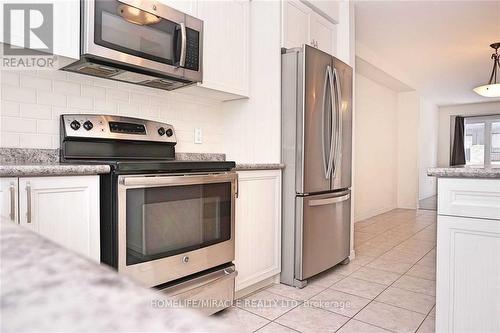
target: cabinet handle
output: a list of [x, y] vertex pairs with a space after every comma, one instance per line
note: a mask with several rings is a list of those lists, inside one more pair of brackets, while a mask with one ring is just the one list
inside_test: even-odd
[[28, 182], [26, 186], [27, 198], [27, 223], [31, 223], [31, 202], [31, 186]]
[[16, 185], [12, 184], [10, 186], [10, 218], [14, 223], [15, 221], [15, 186]]

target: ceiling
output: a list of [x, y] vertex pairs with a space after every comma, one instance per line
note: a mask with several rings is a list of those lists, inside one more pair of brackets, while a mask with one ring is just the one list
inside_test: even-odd
[[[498, 99], [484, 98], [471, 91], [473, 87], [487, 83], [491, 72], [493, 63], [490, 57], [493, 51], [489, 44], [500, 41], [500, 0], [495, 1], [355, 1], [356, 44], [376, 55], [378, 59], [382, 59], [385, 65], [383, 70], [405, 84], [417, 90], [425, 97], [439, 105], [446, 105], [493, 101]], [[365, 61], [375, 62], [373, 57]], [[357, 51], [358, 58], [364, 56]]]

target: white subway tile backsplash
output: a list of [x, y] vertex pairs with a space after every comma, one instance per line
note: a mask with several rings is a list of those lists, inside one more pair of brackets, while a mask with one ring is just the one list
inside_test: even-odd
[[35, 104], [20, 104], [20, 117], [22, 118], [47, 119], [51, 119], [52, 115], [51, 106], [47, 105]]
[[51, 91], [52, 89], [52, 80], [32, 75], [28, 75], [22, 74], [20, 76], [20, 86], [23, 87], [30, 88], [34, 88], [41, 91]]
[[36, 133], [36, 120], [22, 118], [12, 117], [3, 117], [2, 115], [1, 121], [1, 125], [2, 133]]
[[67, 103], [68, 107], [72, 108], [89, 109], [93, 109], [93, 99], [89, 97], [73, 96], [67, 96]]
[[38, 120], [37, 123], [37, 132], [41, 134], [53, 134], [55, 135], [59, 133], [59, 121], [55, 121], [51, 120]]
[[125, 101], [129, 101], [129, 92], [127, 91], [114, 88], [110, 89], [111, 88], [106, 88], [106, 95], [107, 99], [114, 100]]
[[[221, 152], [223, 142], [220, 132], [220, 124], [224, 122], [221, 110], [221, 103], [208, 99], [170, 92], [61, 71], [25, 71], [21, 72], [11, 72], [6, 75], [2, 71], [1, 90], [1, 124], [0, 147], [52, 148], [59, 148], [59, 119], [61, 114], [103, 113], [135, 117], [167, 122], [175, 127], [178, 140], [176, 150], [186, 152]], [[194, 144], [194, 131], [196, 127], [203, 128], [203, 144]]]
[[20, 141], [19, 146], [22, 148], [52, 148], [52, 136], [47, 134], [24, 134], [20, 135]]
[[18, 117], [19, 115], [19, 110], [20, 108], [19, 103], [6, 101], [2, 101], [0, 111], [0, 115], [5, 116], [9, 116]]
[[12, 86], [19, 86], [19, 76], [18, 72], [5, 70], [7, 71], [2, 71], [2, 73], [0, 75], [2, 85], [4, 84]]
[[66, 96], [62, 94], [60, 94], [49, 92], [38, 91], [37, 94], [37, 100], [39, 104], [58, 106], [66, 106]]
[[36, 103], [36, 90], [29, 88], [23, 88], [6, 85], [2, 84], [2, 97], [1, 95], [2, 100], [21, 102]]
[[105, 99], [106, 96], [105, 89], [98, 87], [87, 85], [82, 85], [81, 94], [82, 96], [89, 97], [97, 98], [101, 99]]
[[64, 81], [54, 81], [53, 84], [53, 92], [68, 95], [74, 95], [79, 96], [81, 93], [81, 85], [77, 83], [70, 82]]

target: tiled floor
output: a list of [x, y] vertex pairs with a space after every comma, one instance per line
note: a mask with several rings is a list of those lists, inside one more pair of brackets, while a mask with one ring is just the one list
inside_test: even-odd
[[237, 302], [236, 306], [219, 313], [214, 317], [226, 324], [234, 327], [239, 332], [357, 332], [434, 332], [436, 213], [424, 210], [419, 211], [398, 209], [355, 224], [355, 239], [356, 259], [347, 265], [339, 266], [316, 277], [303, 289], [292, 288], [284, 285], [274, 285]]
[[419, 203], [419, 209], [426, 210], [432, 210], [436, 211], [437, 209], [437, 195], [436, 195], [420, 200]]

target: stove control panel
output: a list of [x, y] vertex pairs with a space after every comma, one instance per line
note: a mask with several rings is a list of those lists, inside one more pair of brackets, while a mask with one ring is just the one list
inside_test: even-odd
[[172, 125], [154, 121], [136, 118], [108, 115], [80, 114], [66, 114], [61, 116], [61, 129], [64, 129], [64, 137], [70, 137], [100, 139], [127, 140], [133, 140], [146, 141], [176, 143], [175, 131]]

